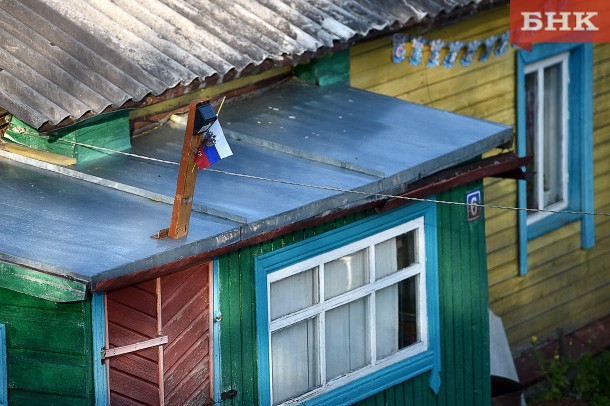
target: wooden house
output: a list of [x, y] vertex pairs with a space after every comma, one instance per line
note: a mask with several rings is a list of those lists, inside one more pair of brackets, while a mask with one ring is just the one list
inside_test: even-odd
[[[509, 46], [502, 49], [502, 36], [508, 35], [509, 25], [509, 4], [465, 18], [459, 22], [439, 28], [415, 27], [394, 37], [386, 37], [355, 46], [350, 51], [350, 78], [352, 86], [445, 110], [482, 118], [512, 126], [515, 130], [515, 140], [511, 150], [521, 155], [534, 154], [530, 180], [486, 180], [487, 204], [549, 211], [545, 212], [485, 209], [489, 278], [489, 297], [491, 309], [502, 318], [515, 355], [529, 348], [532, 335], [540, 339], [556, 338], [558, 328], [566, 334], [600, 320], [608, 322], [610, 233], [608, 216], [581, 214], [587, 212], [608, 213], [610, 201], [608, 102], [609, 46], [605, 44], [575, 43], [535, 44], [532, 52]], [[456, 44], [462, 51], [450, 62], [448, 49]]]
[[[322, 7], [299, 1], [298, 7], [254, 1], [228, 2], [222, 10], [205, 4], [162, 0], [70, 3], [43, 0], [10, 3], [10, 19], [0, 21], [0, 33], [9, 45], [0, 51], [6, 58], [0, 74], [2, 129], [0, 203], [3, 212], [0, 245], [0, 404], [287, 404], [296, 402], [310, 404], [487, 404], [490, 396], [488, 335], [487, 259], [484, 218], [478, 205], [484, 202], [483, 178], [491, 176], [512, 176], [525, 163], [513, 154], [490, 154], [513, 139], [511, 127], [349, 87], [354, 76], [352, 42], [419, 23], [444, 23], [495, 3], [462, 1], [456, 8], [441, 0], [407, 8], [386, 2], [326, 2]], [[221, 96], [229, 96], [219, 117], [234, 154], [199, 174], [186, 238], [157, 238], [170, 221], [185, 128], [177, 115], [191, 99], [210, 98], [218, 110]]]

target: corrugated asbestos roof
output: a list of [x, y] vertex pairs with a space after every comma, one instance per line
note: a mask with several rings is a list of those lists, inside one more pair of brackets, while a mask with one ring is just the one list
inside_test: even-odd
[[[169, 226], [178, 169], [176, 165], [113, 154], [73, 168], [56, 167], [38, 162], [36, 168], [0, 158], [0, 206], [2, 210], [2, 236], [0, 243], [0, 259], [59, 275], [67, 275], [96, 284], [103, 280], [144, 270], [231, 245], [260, 234], [331, 212], [361, 205], [376, 200], [375, 193], [403, 193], [410, 182], [473, 158], [512, 139], [510, 127], [443, 111], [343, 86], [315, 87], [293, 80], [262, 93], [239, 100], [230, 100], [223, 108], [221, 120], [234, 154], [209, 168], [283, 181], [327, 187], [322, 189], [234, 176], [207, 170], [199, 172], [188, 236], [181, 239], [151, 239], [150, 235]], [[134, 138], [130, 153], [179, 162], [185, 130], [170, 122], [150, 133]], [[364, 194], [348, 193], [346, 189], [360, 191]], [[26, 162], [28, 158], [13, 156]]]
[[118, 109], [130, 102], [140, 102], [148, 95], [158, 96], [169, 89], [196, 81], [225, 80], [265, 66], [275, 66], [293, 63], [339, 44], [345, 45], [370, 33], [400, 27], [465, 6], [475, 6], [482, 2], [494, 3], [500, 0], [163, 0], [0, 0], [0, 105], [31, 126], [39, 128], [46, 124], [56, 125], [64, 120], [77, 120], [87, 114], [98, 114], [107, 109]]

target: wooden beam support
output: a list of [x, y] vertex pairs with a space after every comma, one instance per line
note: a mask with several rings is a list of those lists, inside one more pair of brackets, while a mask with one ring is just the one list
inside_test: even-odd
[[102, 357], [103, 360], [111, 358], [120, 355], [138, 351], [144, 349], [153, 347], [160, 346], [168, 342], [168, 336], [162, 336], [136, 343], [114, 348], [108, 349], [104, 349]]
[[188, 120], [186, 127], [182, 153], [179, 170], [173, 209], [170, 225], [168, 232], [168, 236], [175, 239], [187, 236], [190, 219], [197, 174], [198, 170], [195, 167], [195, 160], [197, 148], [201, 145], [204, 134], [199, 134], [193, 135], [194, 130], [195, 108], [206, 100], [199, 99], [191, 102], [189, 106]]

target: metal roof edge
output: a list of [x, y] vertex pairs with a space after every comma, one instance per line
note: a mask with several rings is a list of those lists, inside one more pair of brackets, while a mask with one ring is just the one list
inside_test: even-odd
[[[94, 276], [92, 280], [92, 291], [111, 290], [157, 277], [174, 273], [191, 266], [209, 261], [220, 255], [292, 232], [308, 228], [353, 213], [374, 209], [382, 211], [396, 208], [422, 198], [417, 191], [435, 189], [433, 193], [427, 196], [467, 183], [482, 179], [487, 176], [498, 176], [512, 169], [519, 169], [522, 165], [522, 160], [512, 154], [500, 154], [485, 160], [482, 168], [468, 164], [464, 167], [469, 168], [466, 173], [461, 173], [462, 167], [455, 167], [456, 172], [461, 172], [453, 176], [454, 182], [442, 182], [437, 185], [426, 185], [425, 179], [415, 182], [418, 186], [414, 189], [407, 192], [408, 184], [402, 184], [403, 193], [395, 192], [398, 197], [392, 198], [381, 195], [371, 195], [367, 198], [353, 201], [347, 205], [320, 212], [314, 216], [305, 218], [276, 227], [264, 228], [258, 228], [256, 233], [250, 235], [241, 233], [232, 240], [221, 245], [205, 244], [213, 248], [206, 251], [201, 251], [192, 255], [183, 255], [175, 260], [145, 268], [134, 269], [132, 273], [118, 275], [116, 270], [105, 272]], [[486, 167], [491, 167], [499, 162], [503, 165], [498, 169], [485, 170]], [[148, 259], [138, 262], [143, 265]], [[431, 183], [436, 182], [431, 175]], [[193, 246], [202, 242], [198, 240]]]

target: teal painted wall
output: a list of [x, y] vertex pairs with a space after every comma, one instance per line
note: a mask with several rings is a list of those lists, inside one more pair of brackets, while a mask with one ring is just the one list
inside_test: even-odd
[[[436, 405], [485, 405], [490, 403], [489, 342], [487, 303], [487, 273], [483, 218], [469, 223], [466, 219], [466, 208], [462, 206], [438, 204], [439, 274], [442, 355], [441, 386], [438, 397], [434, 395], [429, 386], [429, 375], [425, 374], [389, 389], [359, 403], [363, 405], [393, 404]], [[353, 222], [372, 214], [368, 212], [344, 218], [313, 228], [289, 234], [280, 238], [225, 255], [219, 258], [219, 294], [220, 310], [223, 316], [220, 327], [221, 377], [220, 393], [234, 392], [235, 398], [223, 400], [222, 405], [254, 405], [258, 403], [257, 359], [254, 286], [254, 257]], [[482, 187], [481, 182], [436, 195], [441, 200], [464, 202], [468, 191]]]
[[6, 289], [0, 287], [0, 323], [6, 324], [8, 379], [8, 397], [9, 405], [93, 405], [93, 390], [91, 340], [91, 310], [90, 301], [66, 303], [57, 303], [33, 297]]

